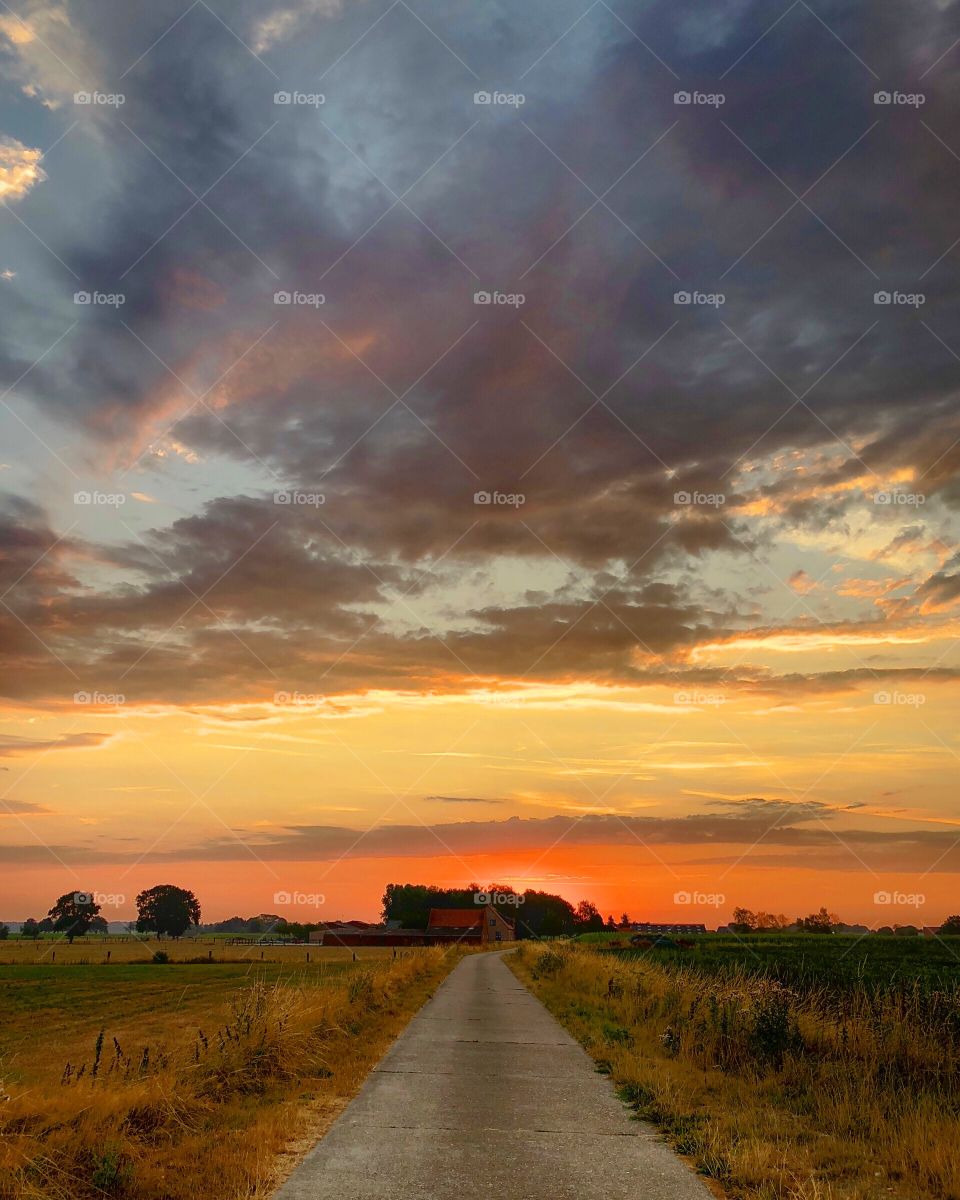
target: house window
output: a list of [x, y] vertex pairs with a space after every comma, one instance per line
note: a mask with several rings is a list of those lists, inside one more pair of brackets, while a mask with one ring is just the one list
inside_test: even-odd
[[494, 918], [490, 918], [489, 923], [489, 924], [491, 928], [495, 928], [496, 926], [496, 919]]

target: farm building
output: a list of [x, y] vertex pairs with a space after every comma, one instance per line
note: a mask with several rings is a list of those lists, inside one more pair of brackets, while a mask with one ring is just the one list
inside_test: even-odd
[[491, 904], [481, 908], [455, 909], [431, 909], [426, 933], [447, 938], [453, 936], [458, 940], [483, 943], [515, 941], [515, 929], [513, 923], [506, 919]]
[[477, 945], [495, 942], [511, 942], [515, 940], [515, 926], [491, 905], [467, 909], [431, 909], [426, 930], [397, 928], [394, 923], [387, 925], [367, 925], [361, 922], [335, 922], [310, 933], [309, 941], [326, 946], [422, 946], [453, 943], [473, 944]]

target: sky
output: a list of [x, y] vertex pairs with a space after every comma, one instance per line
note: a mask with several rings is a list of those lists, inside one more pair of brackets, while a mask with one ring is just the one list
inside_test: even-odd
[[510, 882], [647, 920], [725, 922], [736, 904], [798, 916], [823, 904], [865, 925], [935, 924], [959, 909], [960, 445], [960, 5], [954, 0], [777, 0], [473, 0], [11, 0], [0, 15], [0, 918], [41, 917], [63, 891], [96, 892], [109, 919], [131, 919], [137, 891], [164, 881], [194, 889], [207, 919], [269, 911], [294, 919], [375, 918], [386, 882]]

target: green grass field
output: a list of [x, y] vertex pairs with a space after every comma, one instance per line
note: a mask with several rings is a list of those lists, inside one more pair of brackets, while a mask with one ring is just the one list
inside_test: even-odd
[[960, 937], [937, 938], [877, 936], [799, 934], [702, 935], [687, 940], [694, 944], [688, 949], [611, 947], [610, 942], [628, 942], [628, 935], [587, 935], [582, 941], [627, 960], [648, 956], [669, 966], [688, 965], [705, 972], [728, 974], [739, 971], [768, 976], [790, 986], [844, 988], [858, 983], [868, 988], [919, 985], [929, 989], [945, 988], [960, 984]]

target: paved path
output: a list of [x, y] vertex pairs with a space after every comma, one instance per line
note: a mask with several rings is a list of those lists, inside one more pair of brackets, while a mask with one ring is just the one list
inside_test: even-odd
[[367, 1079], [361, 1091], [279, 1191], [275, 1200], [622, 1200], [712, 1200], [710, 1191], [646, 1124], [632, 1120], [605, 1077], [596, 1072], [593, 1062], [508, 968], [499, 955], [487, 954], [465, 957], [414, 1019]]

